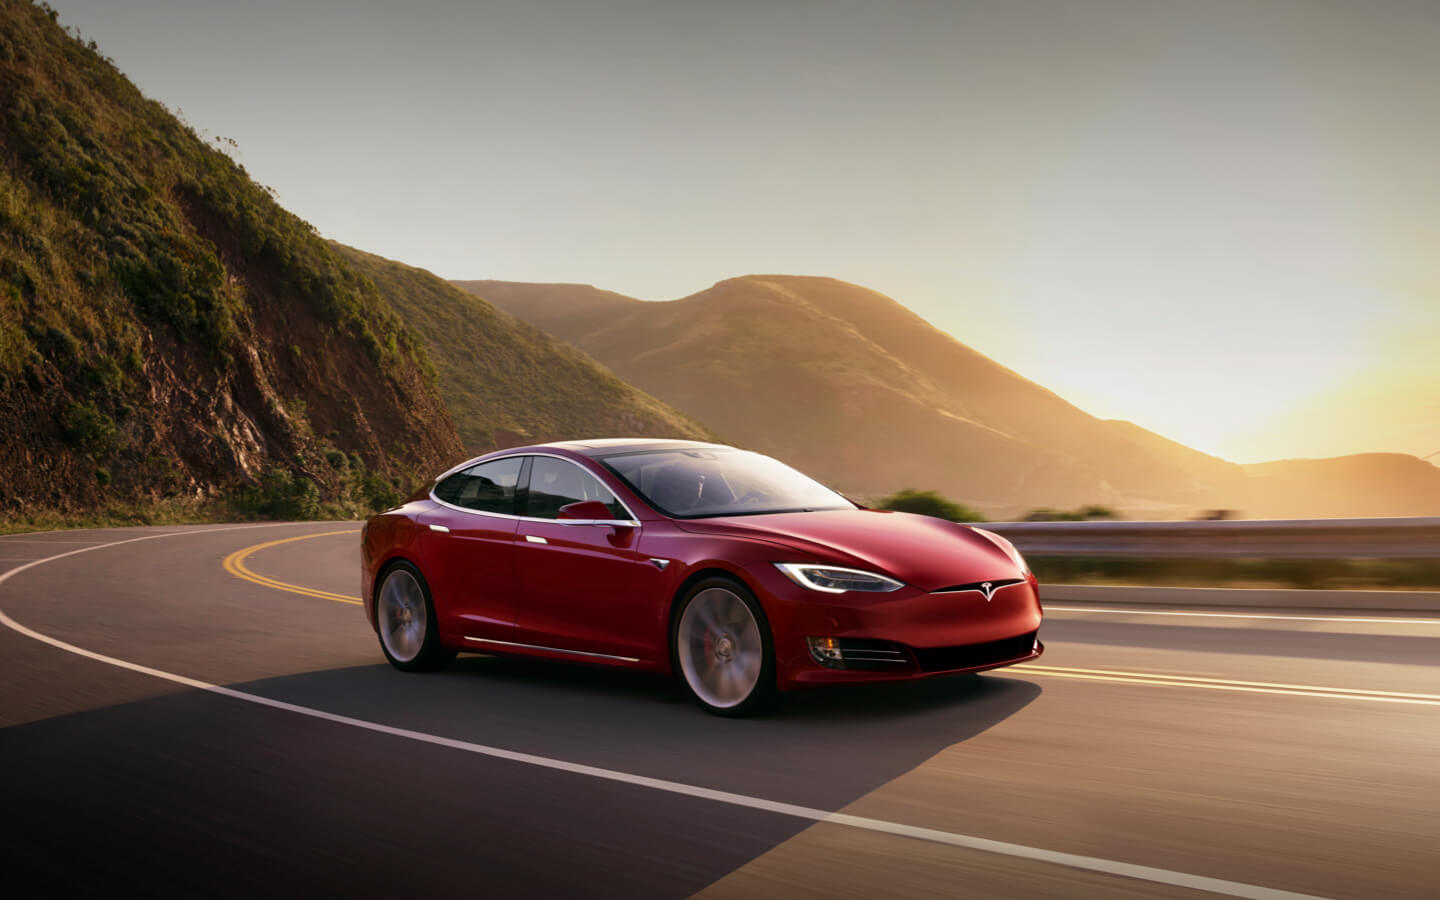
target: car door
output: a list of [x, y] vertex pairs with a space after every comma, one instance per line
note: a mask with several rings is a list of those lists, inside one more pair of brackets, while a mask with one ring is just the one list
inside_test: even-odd
[[[615, 495], [579, 463], [558, 457], [533, 456], [522, 496], [524, 513], [515, 549], [519, 590], [516, 617], [518, 642], [584, 655], [597, 655], [632, 660], [651, 660], [657, 655], [656, 636], [664, 632], [658, 623], [663, 613], [663, 573], [639, 549], [640, 525]], [[597, 500], [608, 505], [616, 521], [634, 522], [629, 525], [559, 519], [560, 507], [583, 500]]]
[[514, 551], [518, 522], [516, 504], [524, 458], [517, 456], [481, 463], [446, 477], [431, 492], [437, 506], [422, 515], [422, 570], [431, 588], [441, 632], [451, 645], [477, 644], [486, 640], [511, 641], [514, 633], [516, 581]]

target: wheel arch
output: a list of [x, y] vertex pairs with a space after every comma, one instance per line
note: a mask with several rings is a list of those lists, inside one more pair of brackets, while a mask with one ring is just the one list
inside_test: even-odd
[[746, 588], [760, 608], [763, 626], [773, 639], [773, 630], [770, 623], [770, 613], [765, 607], [764, 594], [740, 568], [729, 568], [717, 561], [698, 564], [681, 582], [669, 598], [665, 619], [664, 650], [663, 656], [670, 674], [674, 675], [674, 649], [676, 620], [680, 610], [680, 601], [694, 584], [711, 577], [718, 577], [737, 582]]
[[399, 565], [408, 565], [419, 577], [423, 589], [433, 597], [428, 583], [418, 563], [402, 553], [394, 552], [380, 561], [375, 570], [375, 574], [370, 586], [369, 596], [365, 598], [367, 616], [373, 629], [378, 633], [378, 600], [379, 592], [388, 573]]

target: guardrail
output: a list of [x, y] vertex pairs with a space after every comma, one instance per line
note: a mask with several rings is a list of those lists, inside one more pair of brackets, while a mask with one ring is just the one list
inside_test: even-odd
[[1040, 589], [1042, 601], [1076, 605], [1133, 606], [1170, 606], [1204, 608], [1295, 609], [1365, 612], [1440, 612], [1440, 591], [1409, 591], [1209, 588], [1195, 587], [1082, 585], [1042, 582]]
[[1440, 558], [1440, 517], [1290, 520], [1019, 522], [986, 523], [980, 526], [1009, 538], [1025, 555], [1054, 556], [1151, 558], [1235, 558], [1300, 559], [1304, 558], [1397, 559]]

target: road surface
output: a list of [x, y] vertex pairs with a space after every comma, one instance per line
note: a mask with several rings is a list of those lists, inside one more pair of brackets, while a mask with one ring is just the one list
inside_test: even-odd
[[1262, 897], [1401, 898], [1440, 897], [1440, 619], [1277, 615], [1273, 618], [1050, 609], [1042, 634], [1050, 651], [1037, 663], [983, 676], [796, 694], [768, 718], [735, 721], [706, 717], [662, 677], [466, 655], [444, 672], [408, 676], [386, 666], [358, 605], [357, 523], [291, 525], [163, 527], [0, 536], [0, 764], [0, 811], [7, 831], [0, 852], [9, 897], [135, 893], [156, 897], [287, 895], [575, 897]]

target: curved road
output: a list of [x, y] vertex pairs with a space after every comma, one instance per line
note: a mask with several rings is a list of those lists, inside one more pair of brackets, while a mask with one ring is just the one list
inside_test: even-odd
[[385, 665], [354, 598], [358, 576], [355, 522], [125, 529], [0, 536], [0, 745], [4, 880], [23, 896], [136, 893], [148, 896], [359, 895], [562, 897], [1199, 897], [1203, 896], [1389, 898], [1440, 896], [1440, 620], [1383, 617], [1182, 615], [1051, 608], [1043, 634], [1051, 651], [1037, 664], [990, 675], [792, 695], [771, 717], [736, 722], [704, 716], [664, 678], [468, 655], [440, 674], [404, 675]]

